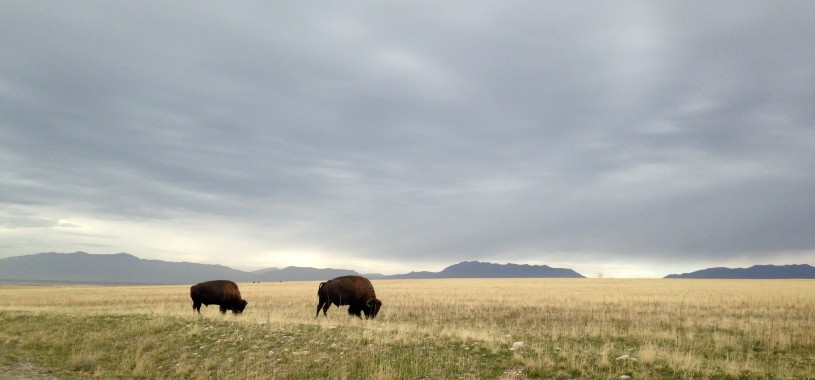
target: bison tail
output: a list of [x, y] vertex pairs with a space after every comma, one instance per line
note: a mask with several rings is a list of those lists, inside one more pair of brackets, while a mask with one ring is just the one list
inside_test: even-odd
[[318, 295], [320, 294], [320, 290], [321, 290], [324, 284], [326, 284], [326, 282], [322, 282], [319, 284], [318, 291]]

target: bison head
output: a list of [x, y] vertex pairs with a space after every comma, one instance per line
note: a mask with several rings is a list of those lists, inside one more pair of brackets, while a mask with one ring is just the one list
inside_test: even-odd
[[246, 300], [241, 300], [232, 310], [234, 314], [239, 314], [243, 312], [248, 303]]
[[368, 300], [365, 304], [366, 306], [364, 312], [367, 318], [375, 318], [379, 311], [383, 303], [377, 299], [373, 298]]

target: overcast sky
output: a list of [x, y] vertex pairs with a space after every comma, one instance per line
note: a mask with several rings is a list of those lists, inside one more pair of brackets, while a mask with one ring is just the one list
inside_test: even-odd
[[716, 266], [815, 263], [815, 1], [531, 2], [221, 2], [0, 1], [0, 258], [44, 252], [132, 253], [140, 258], [220, 264], [242, 269], [289, 266], [333, 267], [388, 274], [440, 269], [463, 260], [541, 264], [574, 269], [587, 276], [658, 277]]

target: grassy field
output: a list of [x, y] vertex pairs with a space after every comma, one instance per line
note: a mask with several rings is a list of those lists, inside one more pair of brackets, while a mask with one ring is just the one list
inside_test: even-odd
[[362, 320], [347, 316], [346, 307], [329, 309], [328, 317], [315, 318], [317, 282], [238, 284], [249, 304], [243, 316], [220, 315], [216, 306], [202, 309], [202, 316], [193, 314], [188, 286], [0, 286], [0, 372], [22, 370], [48, 378], [135, 378], [424, 379], [516, 378], [571, 379], [650, 379], [673, 378], [792, 379], [815, 378], [815, 281], [771, 280], [469, 279], [465, 280], [394, 280], [372, 281], [384, 305], [377, 320]]

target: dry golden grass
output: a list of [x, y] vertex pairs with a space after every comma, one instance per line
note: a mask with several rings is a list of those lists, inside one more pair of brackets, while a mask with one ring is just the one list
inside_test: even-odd
[[[215, 378], [573, 378], [713, 378], [813, 378], [815, 364], [815, 280], [777, 280], [463, 279], [452, 280], [394, 280], [372, 281], [384, 306], [377, 320], [362, 320], [347, 316], [346, 307], [329, 309], [329, 317], [315, 318], [317, 282], [239, 284], [248, 306], [243, 316], [220, 315], [216, 307], [203, 308], [201, 317], [192, 312], [188, 286], [0, 286], [0, 363], [29, 362], [51, 370], [60, 377]], [[523, 349], [509, 350], [515, 341], [524, 341]]]

